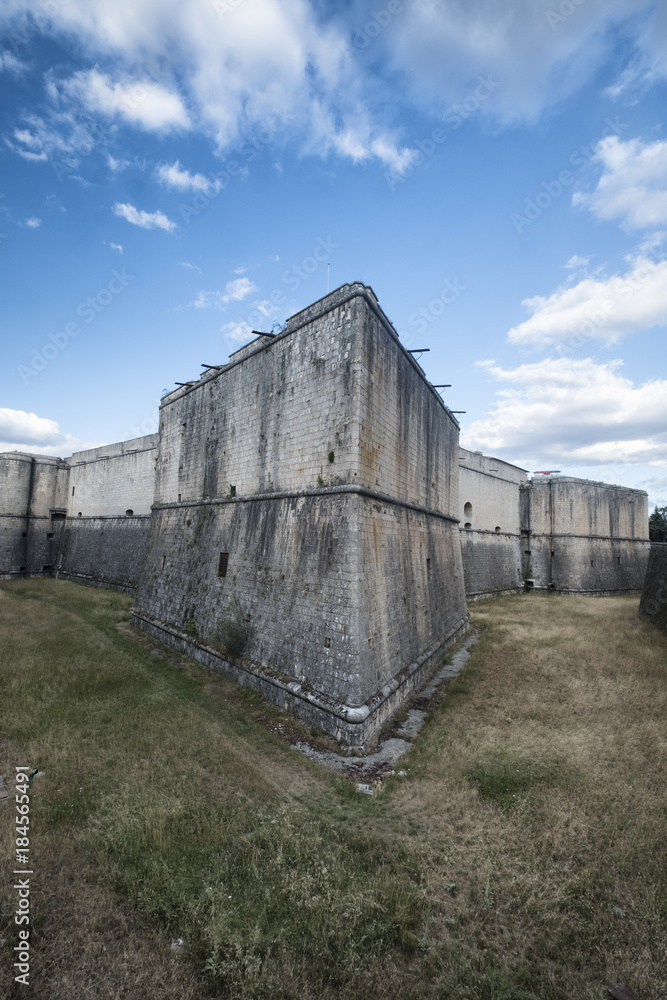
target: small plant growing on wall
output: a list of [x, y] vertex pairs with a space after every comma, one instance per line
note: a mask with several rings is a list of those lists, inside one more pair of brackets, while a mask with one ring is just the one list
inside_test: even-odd
[[244, 652], [254, 635], [254, 627], [250, 622], [247, 615], [243, 611], [238, 597], [233, 597], [223, 611], [218, 622], [216, 640], [230, 658], [236, 658]]

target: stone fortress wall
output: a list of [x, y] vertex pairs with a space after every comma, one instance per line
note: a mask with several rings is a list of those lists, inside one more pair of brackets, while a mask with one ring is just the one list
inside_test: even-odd
[[637, 591], [642, 588], [648, 557], [648, 497], [644, 491], [561, 475], [539, 475], [528, 479], [526, 471], [494, 458], [461, 449], [460, 507], [461, 541], [468, 600], [514, 590], [529, 589], [596, 595]]
[[74, 454], [65, 460], [11, 453], [0, 455], [0, 578], [49, 575], [134, 591], [144, 562], [154, 488], [157, 434]]
[[73, 454], [69, 460], [68, 510], [56, 572], [58, 577], [102, 585], [111, 585], [130, 592], [135, 591], [146, 557], [155, 479], [155, 466], [158, 436], [154, 434], [124, 442]]
[[[202, 642], [215, 643], [221, 611], [234, 598], [252, 623], [254, 633], [242, 681], [260, 688], [281, 705], [295, 705], [302, 715], [348, 742], [365, 742], [432, 667], [432, 662], [468, 624], [455, 508], [458, 503], [458, 425], [382, 313], [370, 288], [349, 285], [291, 318], [284, 333], [261, 339], [230, 358], [229, 363], [163, 399], [155, 497], [148, 558], [138, 590], [135, 619], [144, 629], [167, 640], [186, 625]], [[183, 646], [188, 634], [174, 637]]]
[[667, 633], [667, 543], [652, 542], [639, 610], [641, 616]]
[[459, 453], [460, 468], [459, 515], [461, 522], [461, 542], [467, 595], [470, 600], [521, 589], [523, 585], [522, 566], [521, 491], [527, 484], [527, 472], [509, 463], [460, 448]]
[[648, 498], [644, 491], [564, 476], [546, 476], [532, 479], [528, 486], [527, 518], [525, 522], [524, 578], [534, 589], [550, 589], [562, 593], [587, 593], [599, 595], [640, 590], [643, 584], [649, 551], [648, 528]]
[[[467, 628], [466, 600], [528, 588], [570, 593], [615, 593], [641, 588], [648, 552], [648, 516], [646, 493], [567, 477], [528, 477], [524, 469], [458, 446], [458, 423], [399, 339], [370, 288], [359, 283], [340, 288], [291, 318], [282, 334], [259, 336], [220, 365], [163, 398], [158, 434], [75, 454], [65, 460], [11, 453], [0, 456], [0, 577], [51, 575], [136, 592], [135, 622], [153, 635], [227, 673], [349, 744], [368, 742], [391, 713], [432, 673], [447, 646]], [[252, 627], [252, 640], [243, 659], [226, 662], [217, 641], [221, 615], [232, 603]]]
[[59, 551], [60, 539], [66, 516], [69, 464], [64, 460], [42, 456], [35, 456], [14, 452], [0, 455], [0, 578], [4, 579], [31, 573], [47, 574], [53, 571]]

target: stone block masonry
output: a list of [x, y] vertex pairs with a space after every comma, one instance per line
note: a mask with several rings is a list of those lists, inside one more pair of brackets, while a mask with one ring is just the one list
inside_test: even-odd
[[145, 554], [154, 484], [157, 434], [77, 453], [66, 459], [26, 455], [17, 452], [0, 455], [0, 578], [52, 575], [130, 590], [135, 589]]
[[[353, 747], [369, 744], [385, 722], [436, 671], [446, 650], [467, 629], [467, 600], [530, 588], [566, 593], [608, 594], [640, 589], [649, 547], [646, 493], [569, 477], [528, 477], [523, 468], [458, 447], [459, 424], [399, 339], [369, 286], [348, 284], [293, 316], [279, 335], [261, 334], [222, 364], [167, 395], [161, 403], [159, 433], [58, 459], [14, 453], [0, 455], [0, 578], [46, 575], [137, 593], [134, 624], [201, 662], [261, 691], [270, 700]], [[652, 554], [641, 613], [661, 624], [664, 554]], [[231, 650], [222, 623], [231, 616], [245, 637], [245, 648]]]
[[459, 516], [461, 520], [461, 544], [467, 596], [469, 600], [517, 591], [523, 588], [521, 549], [521, 491], [527, 481], [526, 471], [501, 460], [463, 449], [459, 450], [460, 475], [459, 500]]
[[69, 468], [64, 460], [42, 456], [33, 456], [14, 452], [0, 455], [0, 578], [7, 579], [23, 576], [50, 574], [55, 565], [59, 547], [59, 538], [65, 517]]
[[203, 641], [210, 659], [221, 616], [234, 599], [254, 628], [241, 665], [226, 663], [219, 651], [217, 665], [259, 688], [281, 706], [287, 697], [295, 711], [344, 741], [360, 746], [373, 737], [388, 716], [437, 665], [447, 645], [466, 629], [467, 619], [456, 511], [458, 496], [458, 425], [396, 335], [369, 288], [358, 284], [344, 287], [290, 319], [283, 334], [254, 343], [231, 357], [230, 364], [165, 398], [161, 408], [156, 487], [147, 562], [139, 586], [135, 620], [142, 627], [182, 646], [189, 639], [195, 656]]
[[528, 583], [536, 589], [548, 589], [563, 593], [605, 594], [637, 591], [642, 589], [648, 558], [648, 497], [643, 491], [570, 477], [546, 476], [532, 479], [529, 485], [529, 502], [526, 507], [527, 515], [524, 571]]
[[660, 543], [652, 542], [650, 551], [639, 611], [642, 617], [667, 633], [667, 543]]

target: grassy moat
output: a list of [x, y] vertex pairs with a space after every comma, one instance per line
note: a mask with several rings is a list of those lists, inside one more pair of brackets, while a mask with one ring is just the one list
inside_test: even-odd
[[[391, 777], [372, 799], [292, 751], [283, 733], [300, 727], [240, 689], [129, 628], [130, 597], [50, 579], [0, 584], [0, 770], [13, 794], [14, 765], [27, 763], [46, 773], [35, 779], [31, 796], [32, 928], [31, 996], [48, 1000], [88, 998], [168, 1000], [216, 997], [292, 1000], [458, 998], [462, 1000], [602, 1000], [607, 983], [625, 982], [641, 1000], [664, 998], [667, 990], [667, 639], [637, 617], [638, 599], [522, 595], [474, 605], [473, 621], [484, 633], [462, 675], [444, 687], [444, 696], [403, 765], [408, 775]], [[29, 992], [14, 982], [14, 811], [11, 801], [0, 806], [0, 994], [13, 999]]]

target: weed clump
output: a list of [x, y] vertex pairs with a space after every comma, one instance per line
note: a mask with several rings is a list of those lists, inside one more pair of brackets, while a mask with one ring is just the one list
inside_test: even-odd
[[254, 627], [249, 620], [249, 616], [245, 614], [238, 599], [235, 595], [224, 610], [219, 620], [216, 633], [216, 640], [228, 656], [235, 658], [241, 655], [247, 648], [254, 635]]

